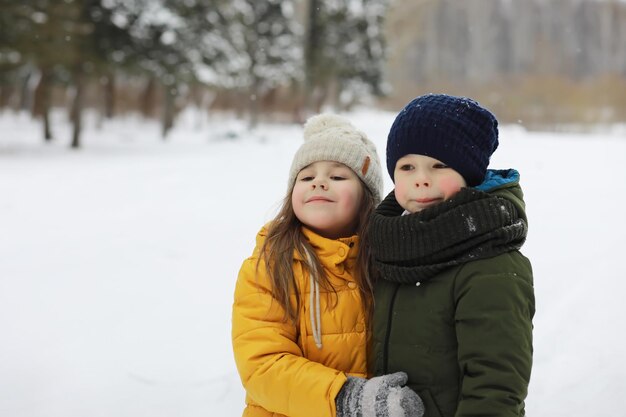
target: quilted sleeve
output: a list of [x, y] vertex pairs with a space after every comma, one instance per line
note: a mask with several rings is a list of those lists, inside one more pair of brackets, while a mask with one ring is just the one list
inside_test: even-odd
[[532, 367], [532, 320], [535, 308], [532, 274], [528, 260], [516, 251], [480, 262], [469, 263], [458, 275], [455, 293], [456, 308], [455, 323], [458, 342], [458, 364], [462, 379], [460, 397], [456, 417], [480, 416], [485, 417], [518, 417], [524, 415], [524, 400], [526, 396]]
[[269, 278], [262, 262], [257, 266], [257, 257], [252, 257], [243, 262], [237, 281], [232, 312], [232, 340], [235, 359], [240, 377], [250, 399], [268, 411], [289, 416], [314, 417], [335, 416], [335, 398], [346, 380], [346, 376], [341, 372], [305, 358], [297, 342], [299, 335], [297, 326], [290, 322], [284, 320], [284, 311], [272, 296]]

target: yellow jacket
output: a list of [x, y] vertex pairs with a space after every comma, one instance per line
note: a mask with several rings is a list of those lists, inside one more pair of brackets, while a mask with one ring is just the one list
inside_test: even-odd
[[332, 285], [336, 291], [336, 305], [334, 295], [320, 288], [322, 348], [315, 345], [310, 317], [310, 291], [309, 276], [298, 255], [294, 253], [294, 271], [301, 302], [297, 326], [283, 320], [284, 311], [272, 296], [270, 282], [262, 261], [257, 268], [257, 259], [267, 231], [264, 227], [257, 236], [257, 244], [252, 256], [244, 261], [239, 273], [235, 291], [232, 319], [232, 340], [236, 364], [246, 393], [246, 407], [243, 417], [332, 417], [336, 415], [335, 398], [346, 380], [346, 374], [365, 377], [367, 368], [366, 359], [367, 334], [362, 300], [353, 276], [358, 248], [358, 236], [334, 240], [326, 239], [305, 228], [301, 231], [315, 249]]

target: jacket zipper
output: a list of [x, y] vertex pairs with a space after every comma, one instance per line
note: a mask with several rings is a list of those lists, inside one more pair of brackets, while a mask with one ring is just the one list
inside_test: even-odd
[[390, 305], [389, 303], [388, 319], [388, 323], [386, 329], [386, 333], [384, 341], [383, 350], [383, 374], [389, 374], [388, 365], [388, 359], [389, 341], [390, 335], [393, 319], [393, 310], [395, 302], [395, 299], [399, 289], [399, 285], [397, 283], [392, 294]]

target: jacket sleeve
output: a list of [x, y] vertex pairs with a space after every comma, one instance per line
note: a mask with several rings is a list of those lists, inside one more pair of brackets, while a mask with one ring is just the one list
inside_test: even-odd
[[236, 364], [244, 387], [250, 399], [268, 411], [291, 416], [313, 417], [336, 416], [335, 399], [347, 378], [342, 372], [306, 359], [298, 344], [299, 331], [293, 323], [284, 320], [284, 310], [272, 296], [270, 284], [263, 261], [257, 266], [257, 257], [252, 257], [243, 262], [236, 285], [232, 316], [232, 340]]
[[[532, 273], [527, 259], [518, 253], [502, 255], [497, 269], [487, 268], [481, 269], [480, 262], [469, 263], [458, 275], [455, 296], [457, 305], [455, 317], [458, 346], [458, 357], [461, 382], [458, 407], [455, 417], [479, 416], [484, 417], [522, 417], [532, 366], [532, 318], [534, 314], [534, 294], [532, 284]], [[520, 273], [506, 271], [525, 271]]]

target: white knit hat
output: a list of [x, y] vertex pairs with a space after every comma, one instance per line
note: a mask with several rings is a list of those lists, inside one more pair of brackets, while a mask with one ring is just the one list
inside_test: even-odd
[[358, 130], [346, 119], [340, 116], [332, 114], [321, 114], [309, 118], [304, 126], [304, 143], [295, 154], [289, 173], [289, 187], [293, 186], [297, 174], [305, 167], [317, 161], [332, 161], [341, 163], [351, 168], [366, 185], [378, 203], [382, 199], [383, 183], [381, 166], [375, 145], [368, 139], [364, 133]]

